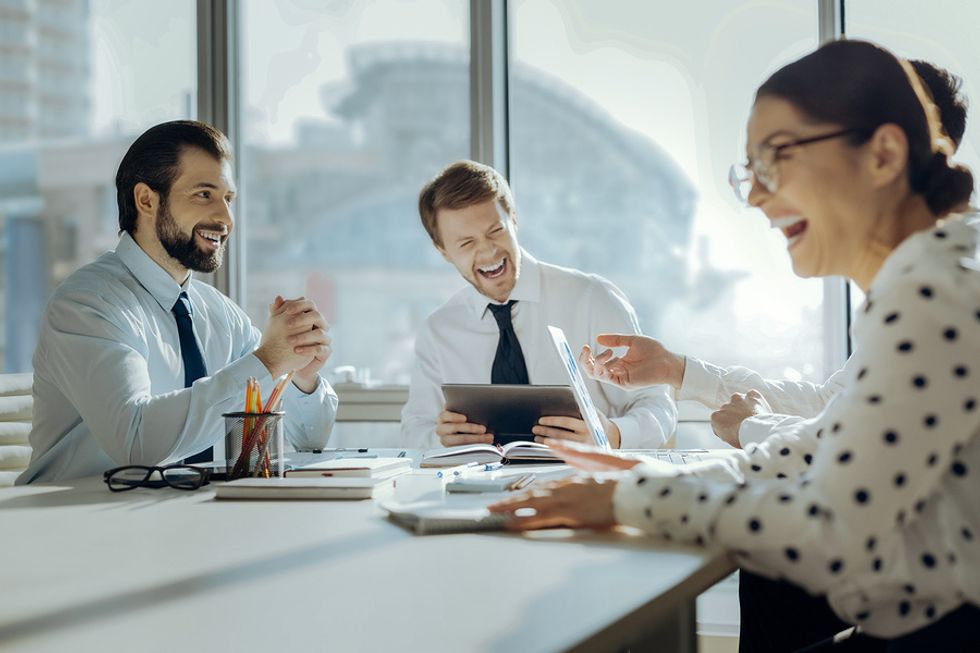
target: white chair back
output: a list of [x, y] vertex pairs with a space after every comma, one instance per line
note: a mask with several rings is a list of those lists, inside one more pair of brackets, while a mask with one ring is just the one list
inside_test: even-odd
[[28, 439], [33, 412], [33, 400], [32, 393], [33, 375], [29, 373], [20, 374], [0, 374], [0, 487], [12, 486], [16, 478], [27, 466], [30, 460], [31, 452]]

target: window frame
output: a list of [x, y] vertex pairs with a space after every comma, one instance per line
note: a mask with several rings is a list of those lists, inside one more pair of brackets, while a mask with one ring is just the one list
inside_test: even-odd
[[[246, 280], [247, 189], [241, 173], [244, 153], [240, 131], [242, 106], [240, 85], [242, 26], [240, 0], [197, 0], [198, 100], [198, 118], [212, 124], [229, 135], [235, 154], [234, 172], [241, 189], [236, 209], [237, 221], [225, 262], [215, 275], [214, 285], [239, 305], [244, 301]], [[469, 0], [470, 32], [470, 92], [471, 158], [493, 166], [507, 176], [509, 169], [509, 118], [508, 111], [509, 59], [508, 40], [510, 31], [508, 0]], [[849, 334], [850, 312], [850, 290], [844, 278], [824, 278], [823, 322], [825, 327], [824, 366], [828, 373], [842, 366], [852, 351]], [[368, 403], [389, 416], [407, 395], [407, 386], [366, 387], [356, 384], [337, 384], [342, 404], [346, 396], [358, 403]], [[844, 36], [845, 0], [818, 0], [818, 36], [821, 44]], [[681, 422], [707, 422], [709, 413], [702, 407], [681, 402], [678, 415]]]

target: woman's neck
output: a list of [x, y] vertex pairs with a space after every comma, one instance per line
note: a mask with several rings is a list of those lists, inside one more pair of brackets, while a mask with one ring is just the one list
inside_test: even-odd
[[880, 214], [867, 245], [859, 255], [848, 276], [866, 293], [885, 261], [899, 244], [914, 233], [933, 227], [938, 219], [931, 211], [921, 195], [908, 195], [894, 210]]

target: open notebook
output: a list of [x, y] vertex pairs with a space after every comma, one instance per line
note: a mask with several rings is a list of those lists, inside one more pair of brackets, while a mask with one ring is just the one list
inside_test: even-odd
[[446, 448], [430, 449], [424, 452], [420, 465], [422, 467], [443, 467], [471, 463], [494, 463], [498, 462], [509, 463], [519, 462], [526, 463], [534, 463], [563, 462], [553, 450], [543, 444], [524, 441], [514, 441], [499, 447], [489, 444], [460, 445]]

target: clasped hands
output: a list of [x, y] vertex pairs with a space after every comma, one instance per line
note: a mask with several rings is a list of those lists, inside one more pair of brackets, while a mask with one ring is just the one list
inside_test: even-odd
[[265, 366], [273, 378], [294, 370], [293, 382], [302, 392], [312, 393], [319, 383], [318, 373], [331, 355], [331, 339], [328, 334], [329, 325], [313, 301], [302, 297], [290, 300], [277, 296], [269, 308], [269, 321], [262, 335], [260, 346], [254, 353]]

